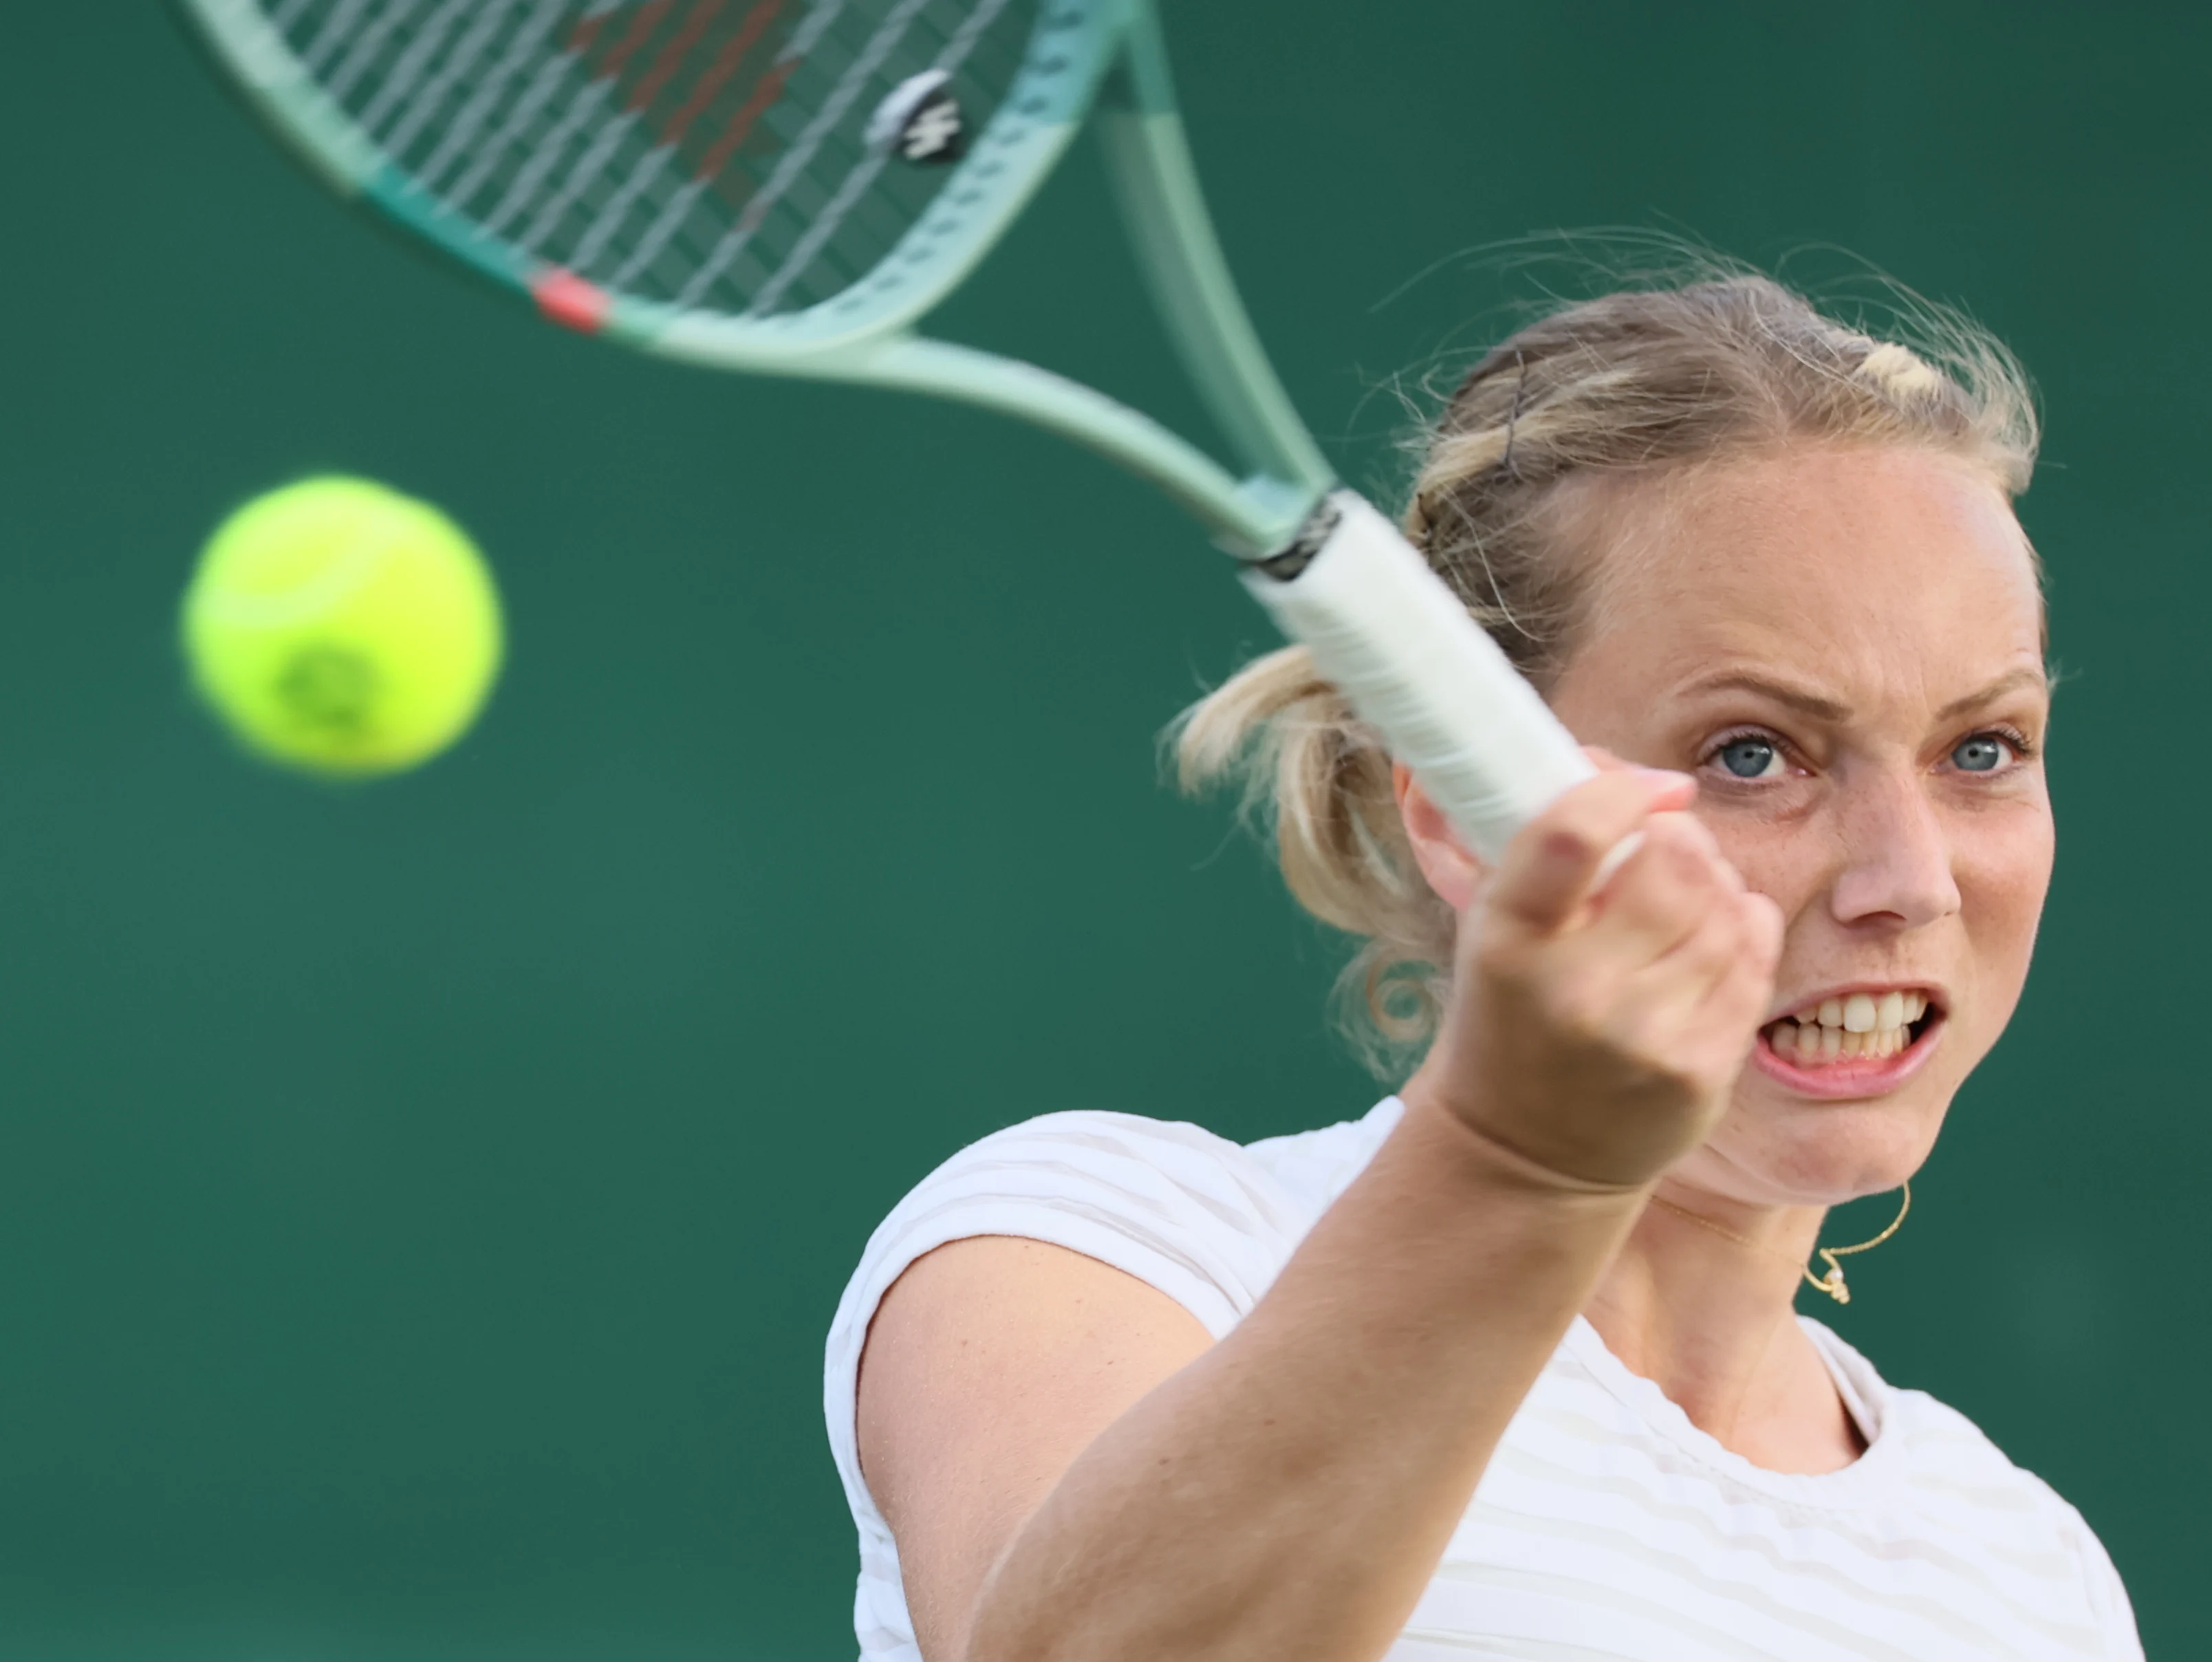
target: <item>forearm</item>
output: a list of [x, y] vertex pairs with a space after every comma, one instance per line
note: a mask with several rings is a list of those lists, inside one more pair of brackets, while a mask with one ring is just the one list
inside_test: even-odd
[[1527, 1170], [1441, 1111], [1414, 1110], [1302, 1245], [1249, 1318], [1224, 1341], [1151, 1392], [1085, 1449], [1000, 1555], [975, 1604], [963, 1662], [1172, 1662], [1177, 1658], [1364, 1662], [1383, 1651], [1418, 1598], [1506, 1425], [1634, 1218], [1639, 1194], [1571, 1191]]

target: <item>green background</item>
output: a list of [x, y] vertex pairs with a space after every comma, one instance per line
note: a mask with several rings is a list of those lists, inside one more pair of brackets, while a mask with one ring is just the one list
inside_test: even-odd
[[[7, 209], [0, 642], [0, 1653], [32, 1657], [823, 1659], [848, 1654], [852, 1541], [818, 1424], [819, 1338], [867, 1231], [905, 1188], [963, 1141], [1034, 1111], [1090, 1105], [1194, 1119], [1243, 1138], [1351, 1116], [1373, 1095], [1322, 1023], [1336, 947], [1297, 918], [1221, 807], [1182, 804], [1158, 783], [1156, 729], [1267, 633], [1200, 538], [1148, 492], [1046, 439], [960, 410], [665, 367], [560, 333], [335, 210], [230, 104], [156, 6], [21, 7], [0, 61]], [[2209, 26], [2167, 6], [1473, 4], [1171, 6], [1170, 39], [1223, 235], [1295, 397], [1353, 478], [1389, 479], [1395, 372], [1481, 340], [1512, 288], [1464, 251], [1537, 227], [1676, 224], [1754, 260], [1833, 243], [1977, 312], [2021, 351], [2047, 395], [2050, 459], [2024, 513], [2051, 565], [2064, 691], [2053, 757], [2063, 848], [2039, 966], [2011, 1037], [1965, 1093], [1901, 1240], [1852, 1268], [1860, 1300], [1832, 1318], [1893, 1377], [1951, 1400], [2085, 1510], [2128, 1577], [2154, 1656], [2212, 1647], [2199, 1501], [2212, 1482], [2204, 1421], [2203, 1025], [2205, 438]], [[319, 788], [238, 758], [186, 697], [172, 612], [198, 540], [244, 494], [325, 466], [377, 474], [445, 504], [487, 545], [511, 604], [513, 665], [479, 732], [421, 775], [365, 788]], [[1196, 419], [1135, 294], [1085, 148], [945, 323]]]

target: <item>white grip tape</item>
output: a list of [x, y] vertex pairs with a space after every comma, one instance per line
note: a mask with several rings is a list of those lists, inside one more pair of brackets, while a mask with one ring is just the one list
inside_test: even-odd
[[1255, 568], [1243, 579], [1286, 635], [1307, 645], [1318, 669], [1382, 734], [1480, 857], [1493, 864], [1512, 837], [1559, 794], [1595, 772], [1567, 730], [1395, 526], [1357, 494], [1340, 490], [1328, 499], [1336, 521], [1308, 563], [1286, 580]]

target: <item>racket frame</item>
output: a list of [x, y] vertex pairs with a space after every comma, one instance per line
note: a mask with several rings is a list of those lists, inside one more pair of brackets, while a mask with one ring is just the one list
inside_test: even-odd
[[[1017, 417], [1075, 441], [1160, 488], [1200, 520], [1225, 549], [1249, 560], [1274, 552], [1291, 541], [1335, 480], [1259, 345], [1206, 213], [1173, 91], [1153, 0], [1044, 0], [1021, 72], [930, 206], [873, 271], [840, 294], [789, 314], [734, 315], [611, 292], [483, 231], [415, 181], [319, 84], [255, 0], [177, 0], [264, 121], [341, 198], [372, 207], [501, 287], [526, 295], [553, 321], [663, 357], [730, 371], [878, 386], [962, 402]], [[1114, 189], [1143, 274], [1173, 343], [1243, 471], [1238, 474], [1160, 423], [1107, 394], [1023, 360], [919, 333], [913, 326], [968, 276], [1012, 224], [1092, 114], [1094, 103]]]
[[[1479, 855], [1494, 861], [1522, 825], [1593, 768], [1535, 691], [1389, 521], [1334, 480], [1258, 344], [1206, 214], [1172, 89], [1153, 0], [1044, 0], [1016, 82], [929, 206], [869, 277], [792, 314], [733, 316], [616, 294], [491, 236], [415, 183], [317, 84], [253, 0], [177, 0], [269, 123], [343, 197], [367, 202], [502, 286], [530, 296], [552, 320], [659, 356], [725, 369], [893, 387], [993, 409], [1065, 435], [1162, 488], [1243, 559], [1245, 586], [1423, 782]], [[1166, 330], [1243, 471], [1240, 475], [1150, 417], [1086, 386], [1020, 360], [920, 334], [913, 326], [986, 255], [1094, 112], [1121, 212]]]

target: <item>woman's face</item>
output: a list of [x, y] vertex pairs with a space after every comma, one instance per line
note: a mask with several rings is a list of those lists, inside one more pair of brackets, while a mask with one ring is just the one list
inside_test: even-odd
[[1748, 1203], [1829, 1203], [1896, 1186], [1925, 1159], [1956, 1089], [2006, 1026], [2023, 984], [2053, 858], [2054, 831], [2041, 755], [2049, 715], [2039, 595], [2025, 537], [1998, 489], [1952, 458], [1903, 448], [1810, 448], [1720, 466], [1616, 498], [1604, 509], [1597, 545], [1607, 546], [1583, 636], [1553, 691], [1553, 707], [1577, 736], [1631, 761], [1692, 772], [1701, 786], [1695, 811], [1752, 886], [1778, 903], [1787, 928], [1769, 1020], [1717, 1133], [1676, 1174], [1687, 1184]]

